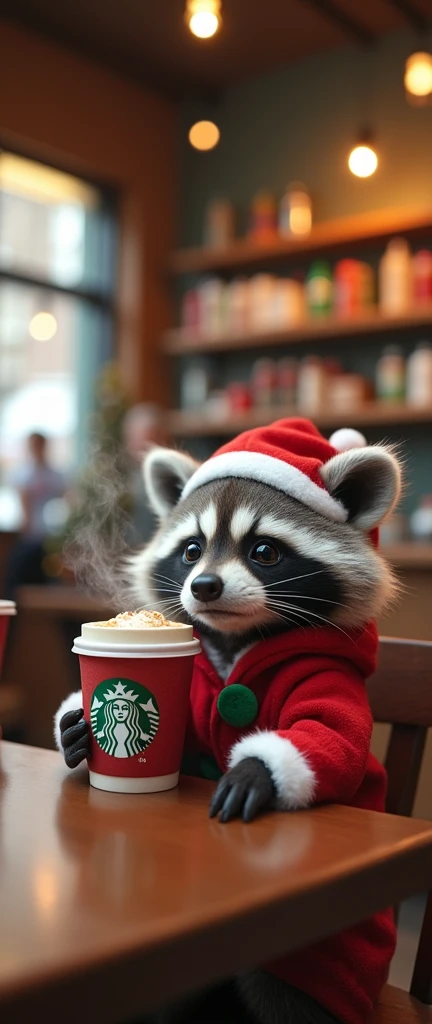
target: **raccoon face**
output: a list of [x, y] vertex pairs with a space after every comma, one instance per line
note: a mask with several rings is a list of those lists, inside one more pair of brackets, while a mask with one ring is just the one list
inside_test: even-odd
[[357, 626], [376, 616], [394, 593], [394, 580], [383, 559], [371, 545], [366, 534], [392, 508], [398, 493], [398, 468], [393, 456], [384, 449], [374, 448], [334, 456], [323, 468], [322, 475], [328, 489], [342, 500], [350, 512], [348, 523], [335, 523], [269, 485], [235, 478], [207, 483], [179, 502], [179, 493], [197, 465], [186, 456], [165, 450], [154, 450], [148, 458], [145, 473], [148, 493], [154, 510], [163, 518], [161, 527], [145, 550], [133, 559], [134, 592], [138, 601], [154, 608], [156, 600], [165, 614], [195, 623], [201, 633], [238, 638], [245, 644], [263, 636], [299, 627], [319, 627], [329, 623], [338, 628]]

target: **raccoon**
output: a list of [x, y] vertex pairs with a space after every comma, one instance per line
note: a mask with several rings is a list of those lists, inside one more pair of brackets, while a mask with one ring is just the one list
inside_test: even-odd
[[[209, 813], [224, 823], [240, 815], [247, 823], [265, 809], [292, 810], [328, 800], [384, 810], [385, 774], [369, 753], [372, 722], [363, 681], [375, 666], [377, 635], [373, 620], [396, 595], [396, 580], [376, 546], [376, 527], [393, 510], [400, 493], [401, 470], [395, 454], [384, 446], [351, 448], [338, 453], [308, 421], [287, 420], [242, 436], [200, 466], [184, 452], [158, 448], [148, 454], [143, 471], [149, 501], [161, 524], [147, 547], [131, 559], [130, 572], [136, 604], [159, 609], [172, 618], [193, 623], [204, 651], [196, 660], [191, 691], [191, 725], [187, 739], [194, 753], [191, 770], [199, 775], [210, 750], [219, 779]], [[360, 1024], [367, 1017], [385, 979], [395, 940], [392, 914], [386, 911], [343, 935], [345, 952], [340, 953], [340, 936], [287, 959], [275, 969], [251, 972], [234, 982], [240, 1009], [235, 1019], [270, 1024]], [[89, 735], [77, 694], [62, 705], [56, 717], [57, 739], [71, 768], [86, 756]], [[362, 963], [362, 985], [350, 985], [350, 965]]]

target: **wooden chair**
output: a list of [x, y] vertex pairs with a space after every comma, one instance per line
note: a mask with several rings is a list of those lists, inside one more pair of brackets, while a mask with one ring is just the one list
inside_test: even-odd
[[[385, 763], [388, 775], [387, 812], [411, 817], [428, 731], [432, 724], [432, 642], [405, 640], [381, 637], [377, 670], [367, 685], [374, 719], [378, 723], [391, 724], [392, 728]], [[385, 986], [370, 1024], [432, 1024], [432, 991], [432, 892], [428, 899], [409, 993], [392, 986]]]

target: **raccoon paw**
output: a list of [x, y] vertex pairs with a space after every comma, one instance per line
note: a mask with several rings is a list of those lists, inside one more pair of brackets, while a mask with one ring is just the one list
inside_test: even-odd
[[60, 736], [64, 757], [66, 764], [69, 768], [74, 768], [85, 759], [89, 756], [89, 727], [87, 722], [83, 719], [84, 712], [82, 708], [67, 712], [60, 720]]
[[248, 757], [241, 761], [221, 778], [210, 805], [210, 817], [215, 817], [220, 811], [220, 822], [226, 822], [241, 816], [244, 822], [250, 822], [259, 812], [269, 808], [275, 795], [275, 787], [270, 773], [261, 759], [254, 757]]

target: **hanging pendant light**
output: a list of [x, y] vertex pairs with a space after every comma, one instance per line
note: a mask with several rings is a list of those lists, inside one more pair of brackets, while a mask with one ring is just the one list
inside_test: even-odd
[[185, 19], [192, 34], [201, 39], [207, 39], [215, 35], [221, 25], [221, 0], [187, 0], [186, 4]]
[[188, 134], [189, 141], [193, 148], [202, 151], [208, 151], [212, 149], [218, 144], [220, 137], [220, 130], [214, 121], [208, 120], [198, 120], [191, 127]]
[[413, 105], [427, 105], [432, 103], [432, 53], [425, 51], [418, 51], [411, 54], [408, 58], [405, 65], [404, 83], [407, 101]]
[[372, 137], [370, 131], [365, 131], [359, 136], [358, 140], [349, 153], [348, 162], [349, 169], [353, 175], [362, 178], [370, 177], [376, 170], [378, 166], [378, 156], [374, 146]]

